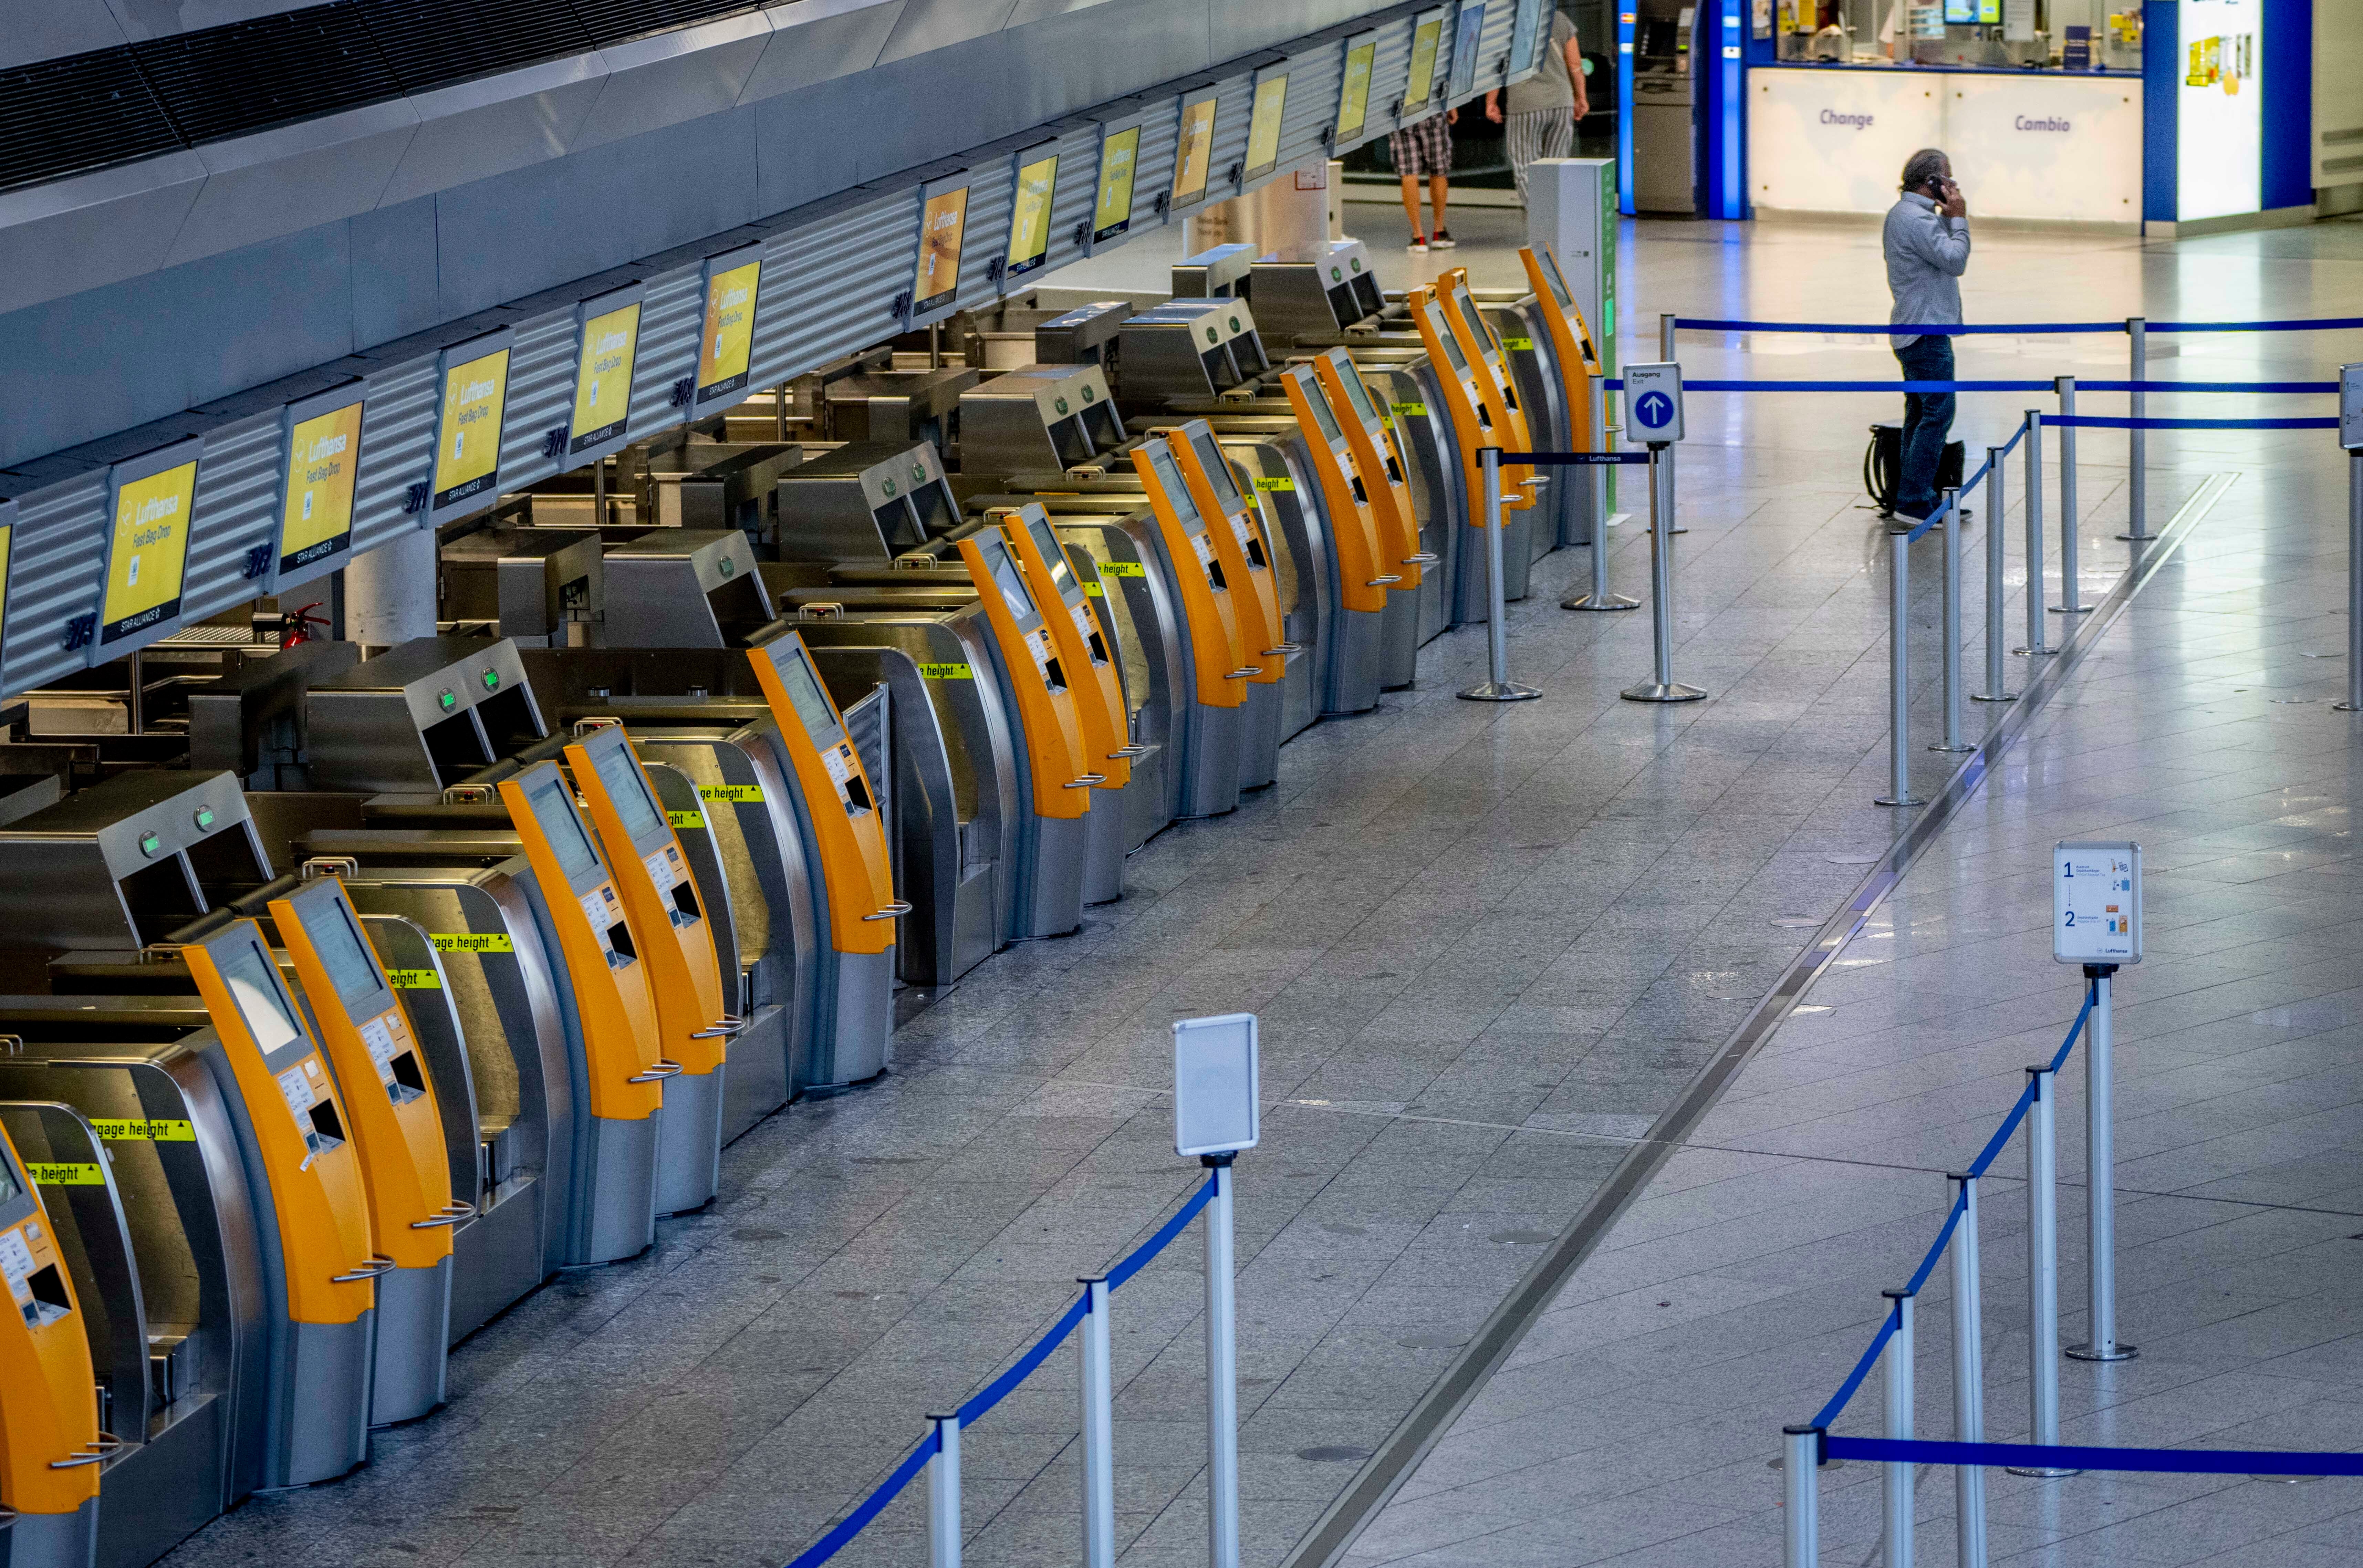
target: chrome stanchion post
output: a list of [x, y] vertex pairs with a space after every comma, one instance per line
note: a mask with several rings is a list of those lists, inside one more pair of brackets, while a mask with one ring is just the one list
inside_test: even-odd
[[2017, 695], [2006, 689], [2004, 653], [2005, 541], [2002, 530], [2003, 502], [2002, 448], [1987, 448], [1985, 558], [1985, 642], [1986, 692], [1971, 694], [1971, 701], [2000, 702], [2014, 700]]
[[1203, 1213], [1206, 1269], [1206, 1340], [1208, 1379], [1209, 1462], [1208, 1544], [1210, 1568], [1239, 1568], [1239, 1494], [1233, 1191], [1233, 1154], [1201, 1155], [1216, 1189]]
[[1677, 316], [1671, 313], [1660, 313], [1659, 322], [1660, 361], [1673, 362], [1678, 359], [1677, 347], [1678, 333]]
[[2335, 706], [2341, 711], [2363, 711], [2363, 448], [2349, 451], [2349, 561], [2347, 695], [2344, 702]]
[[[1884, 1352], [1884, 1438], [1908, 1442], [1914, 1439], [1914, 1295], [1909, 1289], [1888, 1289], [1881, 1294], [1890, 1301], [1896, 1327]], [[1891, 1462], [1882, 1465], [1884, 1568], [1911, 1568], [1913, 1559], [1914, 1462]]]
[[930, 1415], [937, 1444], [937, 1453], [928, 1462], [927, 1527], [929, 1568], [960, 1568], [961, 1546], [961, 1517], [960, 1467], [960, 1418], [956, 1413]]
[[[2056, 1128], [2057, 1075], [2048, 1062], [2026, 1068], [2032, 1092], [2026, 1121], [2025, 1146], [2029, 1199], [2028, 1250], [2030, 1443], [2056, 1447], [2059, 1440]], [[2076, 1470], [2047, 1467], [2010, 1467], [2009, 1473], [2041, 1478], [2057, 1478], [2080, 1473]]]
[[1784, 1552], [1783, 1568], [1818, 1568], [1818, 1462], [1824, 1429], [1809, 1426], [1791, 1426], [1783, 1428]]
[[1086, 1310], [1080, 1328], [1082, 1471], [1082, 1561], [1084, 1568], [1113, 1568], [1115, 1552], [1115, 1538], [1111, 1344], [1109, 1327], [1110, 1296], [1106, 1277], [1096, 1275], [1079, 1279], [1086, 1293]]
[[[1609, 465], [1595, 464], [1592, 466], [1594, 500], [1590, 592], [1562, 599], [1561, 609], [1585, 611], [1622, 611], [1638, 608], [1638, 600], [1610, 592], [1608, 585], [1608, 523], [1606, 477]], [[1603, 417], [1600, 411], [1606, 398], [1594, 398], [1595, 452], [1606, 453]]]
[[2114, 1305], [2113, 1208], [2113, 1022], [2112, 979], [2117, 965], [2098, 962], [2083, 966], [2093, 997], [2085, 1046], [2087, 1133], [2089, 1340], [2068, 1348], [2067, 1356], [2081, 1361], [2113, 1362], [2134, 1359], [2137, 1349], [2116, 1340]]
[[1461, 699], [1492, 702], [1530, 700], [1540, 696], [1539, 690], [1507, 679], [1504, 575], [1500, 449], [1489, 445], [1480, 450], [1485, 525], [1488, 606], [1488, 680], [1457, 693]]
[[1674, 449], [1670, 442], [1649, 442], [1650, 509], [1654, 679], [1627, 688], [1619, 695], [1625, 700], [1665, 704], [1702, 699], [1706, 695], [1702, 688], [1672, 680], [1671, 657], [1674, 615], [1673, 593], [1672, 535]]
[[2026, 434], [2024, 466], [2025, 551], [2028, 579], [2025, 598], [2026, 644], [2016, 651], [2028, 656], [2047, 656], [2055, 652], [2046, 645], [2045, 598], [2043, 577], [2044, 535], [2042, 507], [2043, 486], [2042, 456], [2043, 424], [2040, 410], [2025, 410]]
[[1944, 554], [1941, 577], [1942, 596], [1941, 619], [1943, 637], [1941, 693], [1944, 731], [1941, 742], [1930, 744], [1929, 751], [1957, 753], [1976, 750], [1963, 740], [1961, 706], [1964, 682], [1961, 657], [1961, 633], [1960, 491], [1948, 488], [1944, 497], [1941, 539]]
[[1887, 795], [1876, 797], [1876, 804], [1892, 806], [1917, 806], [1925, 802], [1911, 793], [1909, 771], [1908, 678], [1909, 525], [1899, 525], [1889, 529], [1890, 673], [1890, 787]]
[[[2128, 486], [2128, 530], [2116, 537], [2133, 543], [2147, 543], [2153, 536], [2147, 532], [2146, 512], [2146, 430], [2136, 426], [2128, 431], [2129, 476]], [[2139, 384], [2147, 379], [2146, 317], [2127, 317], [2126, 329], [2129, 341], [2129, 380], [2136, 384], [2129, 395], [2129, 417], [2137, 422], [2146, 417], [2146, 395]]]
[[[1947, 1178], [1958, 1185], [1962, 1215], [1951, 1242], [1954, 1435], [1957, 1442], [1983, 1442], [1981, 1307], [1977, 1178], [1965, 1173], [1952, 1173]], [[1955, 1465], [1958, 1568], [1985, 1568], [1987, 1560], [1985, 1476], [1983, 1467], [1974, 1464]]]
[[[2076, 616], [2092, 608], [2081, 603], [2079, 562], [2080, 518], [2078, 494], [2077, 427], [2064, 422], [2059, 430], [2060, 458], [2059, 487], [2061, 517], [2060, 546], [2062, 589], [2060, 603], [2050, 612]], [[2055, 379], [2061, 419], [2071, 421], [2075, 415], [2075, 376]]]

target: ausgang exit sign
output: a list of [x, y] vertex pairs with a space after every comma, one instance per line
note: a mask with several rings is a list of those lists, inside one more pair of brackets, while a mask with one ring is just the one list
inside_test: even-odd
[[2063, 963], [2135, 964], [2142, 958], [2140, 846], [2132, 842], [2059, 841], [2055, 847], [2053, 880], [2055, 960]]

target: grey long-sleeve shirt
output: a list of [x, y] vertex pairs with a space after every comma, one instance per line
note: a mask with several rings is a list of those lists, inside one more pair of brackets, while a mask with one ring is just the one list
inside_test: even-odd
[[[1890, 210], [1884, 221], [1882, 246], [1888, 280], [1893, 300], [1890, 324], [1958, 324], [1964, 320], [1958, 279], [1965, 271], [1970, 255], [1970, 239], [1966, 220], [1941, 217], [1933, 199], [1917, 193], [1905, 193]], [[1891, 335], [1891, 348], [1900, 350], [1918, 340], [1919, 334]]]

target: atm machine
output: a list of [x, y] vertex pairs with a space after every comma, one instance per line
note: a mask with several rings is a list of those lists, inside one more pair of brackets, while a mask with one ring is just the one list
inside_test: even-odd
[[99, 1540], [100, 1465], [119, 1442], [98, 1425], [91, 1347], [61, 1240], [6, 1131], [0, 1124], [0, 1270], [15, 1309], [0, 1317], [0, 1507], [11, 1516], [0, 1529], [0, 1559], [14, 1568], [91, 1568]]
[[1182, 662], [1191, 676], [1186, 699], [1177, 701], [1176, 743], [1181, 776], [1176, 817], [1213, 817], [1236, 809], [1241, 786], [1248, 680], [1262, 672], [1262, 663], [1249, 662], [1236, 615], [1233, 592], [1202, 513], [1165, 438], [1151, 437], [1133, 448], [1129, 455], [1147, 493], [1157, 528], [1152, 540], [1159, 557], [1153, 567], [1181, 602]]
[[1380, 545], [1378, 560], [1382, 570], [1402, 579], [1388, 594], [1383, 615], [1387, 623], [1380, 643], [1380, 685], [1391, 689], [1411, 684], [1415, 678], [1422, 599], [1433, 595], [1427, 585], [1427, 572], [1439, 564], [1437, 554], [1424, 547], [1418, 516], [1391, 420], [1381, 413], [1359, 368], [1344, 349], [1325, 350], [1312, 360], [1313, 372], [1345, 437]]
[[835, 1081], [852, 1082], [873, 1077], [890, 1064], [896, 922], [913, 907], [894, 895], [886, 833], [869, 775], [848, 737], [843, 715], [829, 695], [795, 629], [782, 625], [749, 654], [778, 731], [782, 758], [795, 784], [794, 806], [809, 835], [828, 939], [819, 953], [815, 1040], [833, 1042]]
[[[1071, 671], [1041, 604], [1054, 585], [1029, 577], [998, 530], [987, 529], [958, 539], [956, 550], [973, 584], [993, 637], [988, 648], [1026, 741], [1015, 751], [1020, 767], [1019, 788], [1029, 808], [1017, 814], [1013, 940], [1067, 936], [1079, 929], [1092, 837], [1089, 822], [1095, 788], [1108, 779], [1088, 761], [1073, 684], [1089, 670]], [[1063, 603], [1054, 612], [1072, 629]]]
[[372, 1428], [416, 1419], [444, 1403], [451, 1313], [453, 1227], [475, 1216], [474, 1203], [454, 1200], [442, 1116], [425, 1050], [342, 885], [331, 875], [299, 884], [268, 905], [280, 942], [293, 962], [311, 1030], [324, 1048], [360, 1150], [373, 1251], [394, 1265], [377, 1281], [376, 1340], [370, 1407]]

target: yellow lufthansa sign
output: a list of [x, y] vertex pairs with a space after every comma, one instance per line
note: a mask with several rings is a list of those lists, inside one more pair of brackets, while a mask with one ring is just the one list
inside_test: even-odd
[[580, 350], [570, 450], [577, 452], [626, 433], [641, 303], [636, 302], [589, 319], [584, 324]]
[[1375, 40], [1348, 49], [1346, 58], [1334, 139], [1341, 143], [1359, 136], [1366, 124], [1370, 90], [1377, 46]]
[[505, 348], [447, 368], [442, 393], [442, 415], [434, 483], [433, 506], [439, 508], [493, 490], [496, 484], [502, 422], [510, 350]]
[[1059, 160], [1056, 154], [1022, 166], [1018, 172], [1006, 275], [1014, 277], [1038, 268], [1046, 261], [1049, 243], [1051, 217]]
[[914, 312], [924, 312], [950, 300], [958, 290], [968, 190], [966, 186], [929, 197], [923, 207], [919, 254], [914, 291]]
[[101, 641], [111, 641], [157, 625], [178, 613], [183, 587], [197, 464], [194, 459], [161, 473], [123, 484], [117, 493], [102, 616]]
[[1140, 129], [1135, 127], [1107, 136], [1103, 146], [1099, 188], [1093, 223], [1094, 242], [1123, 234], [1129, 225]]
[[747, 384], [760, 263], [758, 260], [715, 274], [708, 282], [696, 392], [701, 399], [735, 390]]
[[1204, 193], [1209, 172], [1212, 140], [1218, 99], [1211, 96], [1185, 106], [1182, 112], [1175, 161], [1176, 176], [1171, 196], [1176, 205], [1198, 199]]
[[1251, 178], [1276, 164], [1289, 78], [1283, 74], [1259, 82], [1255, 93], [1246, 161], [1246, 173]]
[[350, 541], [354, 488], [363, 405], [358, 401], [294, 424], [291, 436], [280, 553], [281, 571], [301, 567], [347, 549]]
[[1441, 17], [1420, 22], [1414, 36], [1407, 81], [1403, 101], [1406, 117], [1431, 99], [1435, 82], [1435, 72], [1443, 22]]

